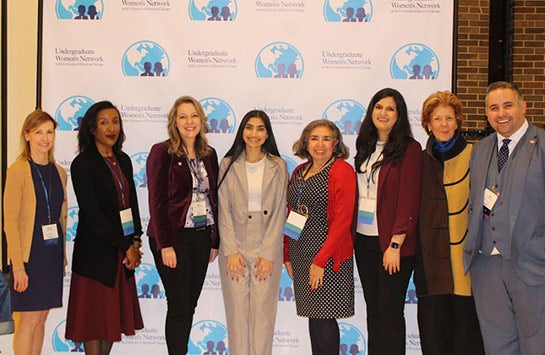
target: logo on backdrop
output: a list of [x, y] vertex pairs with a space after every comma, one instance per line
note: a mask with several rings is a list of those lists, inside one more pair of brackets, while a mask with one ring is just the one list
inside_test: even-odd
[[234, 21], [238, 12], [237, 0], [189, 0], [189, 16], [191, 20], [196, 21]]
[[256, 58], [255, 65], [256, 74], [258, 78], [301, 78], [303, 74], [304, 64], [303, 58], [300, 52], [291, 44], [284, 42], [273, 42], [264, 47], [258, 54]]
[[139, 298], [165, 298], [165, 291], [156, 268], [154, 265], [147, 263], [142, 263], [139, 267], [135, 269], [135, 278], [137, 286], [137, 293]]
[[85, 113], [95, 102], [95, 101], [85, 96], [77, 95], [66, 98], [58, 107], [55, 114], [55, 118], [58, 123], [59, 130], [66, 131], [78, 131], [82, 119]]
[[418, 303], [418, 299], [416, 295], [416, 293], [414, 281], [414, 271], [411, 275], [406, 294], [406, 298], [405, 303], [408, 304], [416, 304]]
[[168, 76], [170, 69], [170, 63], [168, 55], [166, 51], [162, 46], [155, 42], [147, 40], [143, 40], [134, 43], [124, 52], [122, 59], [122, 71], [125, 76], [158, 77], [163, 77]]
[[58, 19], [67, 20], [99, 20], [103, 18], [104, 5], [103, 0], [56, 0], [55, 8], [56, 14]]
[[73, 242], [76, 236], [77, 229], [78, 225], [78, 220], [79, 207], [77, 206], [72, 206], [68, 208], [67, 213], [67, 222], [66, 241], [69, 242]]
[[370, 22], [372, 17], [373, 7], [371, 0], [326, 0], [324, 3], [324, 17], [327, 22], [334, 22], [357, 23]]
[[[297, 163], [290, 157], [285, 155], [281, 155], [282, 158], [286, 161], [288, 172], [289, 177], [291, 177], [292, 174], [297, 165]], [[284, 271], [285, 273], [285, 268]], [[289, 276], [288, 277], [289, 279]]]
[[131, 159], [133, 167], [133, 172], [134, 170], [133, 176], [134, 182], [136, 187], [147, 188], [146, 164], [149, 152], [139, 152], [131, 155]]
[[226, 101], [216, 97], [208, 97], [201, 100], [200, 101], [207, 116], [209, 133], [233, 133], [236, 126], [236, 119], [234, 111]]
[[399, 48], [392, 57], [390, 64], [390, 74], [393, 79], [426, 80], [433, 80], [438, 78], [439, 72], [439, 61], [437, 56], [433, 50], [424, 44], [418, 43], [411, 43]]
[[84, 346], [82, 342], [77, 342], [75, 343], [70, 340], [64, 338], [66, 322], [66, 320], [63, 320], [56, 326], [53, 332], [52, 337], [52, 347], [55, 352], [84, 352]]
[[227, 329], [223, 324], [213, 320], [204, 320], [196, 323], [192, 326], [189, 343], [188, 344], [188, 354], [200, 354], [215, 354], [220, 355], [227, 354], [229, 351], [227, 341]]
[[[280, 282], [279, 289], [279, 301], [295, 301], [295, 296], [293, 288], [293, 282], [286, 270], [285, 266], [283, 266]], [[291, 175], [295, 166], [290, 170], [288, 164], [288, 169]], [[286, 157], [284, 156], [282, 157], [288, 161]]]
[[340, 355], [362, 355], [366, 354], [366, 340], [362, 332], [358, 328], [351, 324], [342, 322], [344, 323], [339, 323], [340, 339]]
[[328, 106], [322, 115], [322, 118], [334, 122], [338, 127], [343, 135], [357, 135], [364, 117], [365, 117], [366, 111], [365, 107], [357, 101], [350, 99], [341, 99], [334, 102]]

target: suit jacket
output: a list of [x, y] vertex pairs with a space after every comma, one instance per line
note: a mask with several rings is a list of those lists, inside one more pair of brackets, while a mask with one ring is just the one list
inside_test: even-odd
[[[509, 162], [505, 167], [507, 176], [506, 185], [502, 194], [496, 203], [509, 203], [509, 230], [505, 231], [508, 235], [511, 242], [511, 262], [518, 276], [529, 285], [539, 285], [545, 283], [545, 131], [531, 124], [510, 155]], [[483, 223], [483, 203], [487, 174], [489, 165], [492, 155], [497, 146], [497, 134], [492, 134], [476, 144], [473, 149], [470, 164], [470, 191], [468, 233], [468, 238], [464, 250], [464, 264], [466, 273], [470, 268], [481, 246]]]
[[382, 253], [388, 248], [391, 242], [391, 237], [395, 234], [407, 234], [401, 248], [401, 256], [412, 256], [416, 254], [416, 239], [422, 180], [422, 167], [423, 161], [421, 145], [414, 138], [397, 163], [391, 161], [380, 167], [377, 191], [377, 222], [380, 242]]
[[[263, 236], [263, 241], [256, 255], [271, 261], [277, 260], [281, 255], [283, 235], [282, 231], [286, 218], [286, 203], [288, 174], [286, 163], [282, 158], [269, 154], [265, 160], [262, 184], [262, 198], [261, 205], [262, 215], [265, 226], [265, 232]], [[219, 208], [219, 226], [222, 238], [221, 248], [223, 255], [227, 256], [238, 253], [240, 246], [236, 236], [243, 236], [247, 234], [246, 222], [248, 218], [248, 184], [244, 153], [232, 165], [218, 190]], [[220, 176], [223, 176], [231, 160], [230, 156], [222, 160], [220, 167]]]
[[[153, 146], [147, 159], [146, 170], [148, 181], [148, 193], [150, 217], [147, 234], [156, 241], [157, 250], [175, 245], [177, 238], [184, 227], [188, 211], [192, 201], [193, 185], [191, 172], [185, 157], [179, 157], [174, 154], [169, 154], [166, 142], [160, 142]], [[219, 235], [217, 229], [218, 218], [217, 199], [217, 188], [218, 164], [216, 151], [212, 148], [212, 153], [202, 158], [208, 177], [210, 186], [209, 199], [215, 224], [212, 228], [212, 248], [219, 249]]]
[[[119, 265], [119, 252], [125, 252], [132, 243], [132, 237], [124, 237], [119, 213], [120, 209], [116, 189], [116, 183], [109, 167], [94, 145], [75, 157], [71, 165], [71, 173], [72, 181], [79, 208], [79, 220], [74, 245], [72, 268], [73, 272], [85, 277], [98, 281], [109, 287], [114, 287], [117, 269]], [[128, 155], [120, 151], [115, 153], [120, 168], [130, 184], [130, 192], [129, 196], [135, 230], [134, 236], [142, 235], [142, 230], [133, 175], [132, 163]], [[134, 271], [125, 270], [126, 276], [130, 277]]]
[[[24, 270], [24, 262], [28, 262], [31, 248], [34, 226], [36, 207], [36, 194], [32, 177], [30, 164], [28, 160], [17, 159], [10, 167], [7, 171], [4, 198], [4, 228], [6, 235], [8, 250], [8, 257], [11, 262], [13, 271]], [[59, 220], [63, 233], [62, 237], [65, 244], [66, 238], [67, 209], [66, 190], [67, 174], [61, 166], [55, 164], [60, 177], [64, 192], [63, 201]]]

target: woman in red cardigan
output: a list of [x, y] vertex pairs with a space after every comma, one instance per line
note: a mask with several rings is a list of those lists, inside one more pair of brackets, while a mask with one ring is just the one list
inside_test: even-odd
[[353, 240], [352, 222], [354, 215], [356, 184], [353, 168], [344, 160], [348, 155], [348, 148], [343, 144], [340, 130], [333, 122], [325, 120], [316, 120], [309, 123], [304, 129], [299, 140], [293, 146], [295, 155], [309, 160], [295, 169], [288, 186], [288, 206], [290, 210], [285, 229], [284, 259], [286, 268], [294, 283], [297, 315], [309, 318], [309, 329], [313, 354], [338, 354], [340, 337], [336, 318], [346, 318], [354, 315]]
[[367, 307], [368, 342], [370, 355], [381, 354], [395, 355], [405, 353], [405, 323], [404, 314], [405, 296], [408, 284], [415, 262], [416, 234], [419, 206], [421, 183], [422, 151], [420, 144], [412, 138], [406, 104], [402, 95], [396, 89], [386, 88], [377, 92], [371, 100], [356, 141], [357, 153], [355, 157], [359, 194], [357, 229], [355, 244], [356, 261]]

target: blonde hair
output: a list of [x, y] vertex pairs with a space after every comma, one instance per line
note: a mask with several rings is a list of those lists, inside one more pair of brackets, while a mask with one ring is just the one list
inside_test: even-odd
[[196, 138], [195, 145], [195, 151], [198, 157], [204, 157], [210, 154], [212, 150], [208, 145], [207, 139], [205, 135], [208, 132], [207, 117], [202, 106], [199, 101], [192, 97], [187, 95], [185, 95], [178, 98], [174, 103], [169, 112], [168, 117], [167, 128], [169, 139], [167, 143], [168, 151], [169, 154], [176, 154], [178, 157], [187, 156], [187, 147], [177, 128], [176, 120], [177, 110], [180, 105], [184, 103], [188, 103], [194, 106], [201, 121], [201, 126], [200, 131]]
[[[29, 114], [26, 118], [23, 124], [20, 135], [20, 142], [21, 152], [18, 158], [25, 160], [29, 160], [31, 151], [30, 147], [30, 143], [25, 139], [25, 133], [29, 133], [34, 129], [46, 122], [49, 121], [53, 123], [53, 128], [56, 129], [58, 124], [48, 113], [40, 109], [36, 109], [36, 110]], [[54, 141], [52, 147], [48, 152], [48, 158], [49, 162], [55, 162], [54, 153]]]

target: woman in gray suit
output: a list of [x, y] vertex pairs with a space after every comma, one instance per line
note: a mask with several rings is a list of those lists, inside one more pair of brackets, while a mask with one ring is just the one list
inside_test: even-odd
[[218, 187], [219, 229], [222, 236], [219, 252], [219, 263], [226, 315], [230, 353], [239, 355], [252, 354], [272, 354], [272, 343], [278, 298], [278, 290], [282, 267], [282, 229], [285, 222], [286, 210], [287, 169], [285, 161], [281, 158], [277, 148], [269, 117], [263, 111], [253, 110], [245, 115], [239, 127], [234, 143], [220, 164], [220, 181]]

